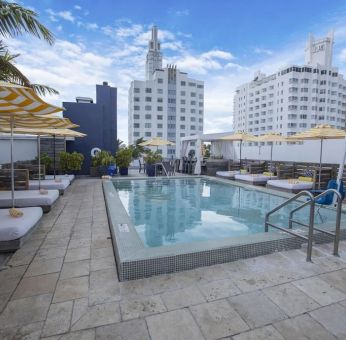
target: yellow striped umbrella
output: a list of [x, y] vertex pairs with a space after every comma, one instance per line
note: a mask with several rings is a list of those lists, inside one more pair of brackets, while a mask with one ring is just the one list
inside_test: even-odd
[[25, 114], [29, 113], [37, 115], [47, 115], [59, 112], [64, 110], [64, 108], [58, 107], [44, 102], [31, 88], [0, 81], [0, 116], [6, 115], [10, 116], [14, 114]]
[[319, 187], [320, 189], [321, 176], [322, 164], [323, 144], [323, 140], [328, 139], [341, 139], [345, 138], [346, 134], [344, 130], [333, 128], [329, 125], [319, 125], [315, 127], [292, 136], [288, 137], [288, 140], [320, 140], [320, 148], [319, 171]]
[[56, 113], [64, 110], [65, 109], [47, 103], [37, 96], [33, 90], [29, 88], [5, 82], [0, 82], [0, 127], [9, 127], [11, 131], [11, 181], [12, 207], [14, 208], [15, 203], [14, 196], [14, 176], [13, 153], [13, 129], [15, 126], [20, 127], [54, 127], [54, 123], [60, 125], [55, 127], [69, 127], [64, 125], [67, 121], [57, 117], [49, 118], [43, 118], [48, 115], [51, 117]]
[[254, 136], [245, 132], [246, 131], [238, 131], [230, 135], [225, 136], [221, 138], [222, 140], [235, 141], [240, 141], [240, 158], [239, 156], [240, 162], [240, 167], [241, 169], [242, 157], [242, 143], [245, 141], [257, 141], [257, 137]]

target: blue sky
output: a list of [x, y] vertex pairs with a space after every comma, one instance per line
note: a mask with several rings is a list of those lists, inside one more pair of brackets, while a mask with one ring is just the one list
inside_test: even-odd
[[60, 90], [60, 95], [48, 99], [54, 102], [71, 101], [77, 96], [94, 96], [94, 85], [105, 80], [118, 88], [119, 137], [127, 141], [127, 92], [132, 79], [144, 79], [144, 64], [149, 31], [152, 24], [159, 26], [164, 56], [164, 63], [176, 63], [178, 67], [192, 76], [205, 81], [205, 132], [214, 132], [230, 130], [232, 126], [232, 105], [235, 86], [251, 79], [255, 71], [274, 72], [279, 68], [291, 63], [302, 63], [304, 58], [304, 47], [309, 31], [319, 38], [335, 28], [334, 64], [346, 72], [346, 2], [338, 0], [328, 1], [322, 0], [286, 1], [282, 0], [258, 1], [253, 0], [175, 1], [53, 0], [24, 0], [22, 4], [38, 12], [41, 20], [53, 31], [57, 39], [52, 47], [36, 39], [25, 37], [5, 41], [13, 52], [22, 53], [17, 64], [32, 81], [49, 84]]

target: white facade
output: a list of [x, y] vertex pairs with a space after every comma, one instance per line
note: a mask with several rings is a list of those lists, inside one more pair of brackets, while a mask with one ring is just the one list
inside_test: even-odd
[[170, 147], [160, 147], [158, 151], [162, 152], [163, 157], [179, 157], [180, 142], [180, 138], [185, 136], [203, 133], [204, 101], [204, 82], [189, 78], [187, 74], [182, 72], [173, 65], [169, 65], [165, 68], [161, 68], [162, 62], [162, 58], [160, 50], [160, 45], [157, 39], [157, 28], [153, 26], [152, 33], [152, 38], [149, 44], [149, 49], [146, 61], [146, 80], [142, 81], [136, 80], [132, 81], [129, 91], [128, 111], [129, 113], [128, 124], [129, 144], [133, 144], [137, 139], [143, 137], [147, 140], [156, 137], [160, 137], [174, 142], [177, 145]]
[[320, 124], [328, 124], [334, 127], [343, 129], [345, 125], [346, 107], [346, 81], [338, 72], [337, 68], [332, 66], [333, 33], [327, 37], [316, 40], [310, 35], [305, 51], [305, 65], [301, 66], [293, 65], [286, 67], [271, 75], [267, 76], [259, 72], [255, 76], [254, 80], [238, 87], [234, 99], [234, 130], [242, 130], [257, 135], [274, 132], [288, 136]]

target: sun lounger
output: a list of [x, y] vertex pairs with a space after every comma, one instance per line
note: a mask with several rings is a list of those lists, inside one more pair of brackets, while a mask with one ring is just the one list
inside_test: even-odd
[[27, 238], [33, 230], [42, 216], [42, 209], [39, 207], [32, 207], [28, 208], [23, 208], [19, 209], [23, 212], [23, 216], [19, 217], [10, 217], [8, 209], [0, 209], [0, 252], [13, 251], [20, 248], [23, 243]]
[[[56, 175], [56, 178], [59, 179], [65, 180], [69, 180], [71, 184], [74, 181], [75, 177], [75, 175], [73, 174], [66, 174], [64, 175]], [[46, 180], [50, 179], [48, 180], [54, 180], [54, 175], [46, 175], [45, 178]]]
[[241, 182], [254, 185], [266, 185], [269, 180], [273, 180], [277, 178], [277, 177], [273, 175], [268, 173], [269, 174], [262, 173], [264, 174], [236, 174], [235, 176], [235, 180]]
[[314, 185], [314, 182], [300, 179], [287, 179], [285, 180], [269, 180], [267, 183], [267, 188], [284, 191], [286, 192], [297, 193], [303, 190], [309, 190], [313, 189]]
[[[60, 192], [61, 196], [70, 184], [70, 181], [67, 179], [56, 179], [58, 180], [50, 179], [41, 180], [41, 187], [42, 189], [51, 190], [59, 190], [59, 194]], [[29, 190], [38, 190], [39, 188], [39, 181], [37, 180], [30, 180], [29, 183]]]
[[216, 174], [217, 177], [225, 178], [229, 179], [234, 180], [236, 174], [239, 174], [239, 171], [217, 171]]
[[[59, 197], [59, 190], [48, 190], [47, 194], [42, 194], [37, 190], [15, 190], [15, 207], [41, 207], [44, 212], [48, 212], [52, 206]], [[12, 206], [11, 197], [11, 191], [0, 191], [0, 208], [8, 208]]]

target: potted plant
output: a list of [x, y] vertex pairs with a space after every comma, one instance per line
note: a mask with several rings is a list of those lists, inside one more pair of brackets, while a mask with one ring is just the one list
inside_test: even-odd
[[[40, 156], [40, 158], [41, 164], [45, 166], [45, 170], [46, 174], [51, 171], [52, 160], [47, 153], [42, 153]], [[38, 160], [38, 157], [36, 157], [36, 160]], [[44, 173], [43, 175], [45, 175]]]
[[73, 152], [69, 154], [69, 159], [68, 170], [73, 172], [74, 173], [75, 173], [81, 170], [84, 159], [84, 158], [83, 154], [77, 152]]
[[148, 151], [144, 157], [145, 164], [146, 168], [146, 172], [149, 177], [154, 177], [155, 175], [155, 164], [162, 161], [162, 156], [156, 151], [157, 152]]
[[117, 166], [118, 166], [120, 175], [128, 175], [128, 168], [132, 160], [132, 152], [131, 148], [126, 148], [128, 147], [124, 148], [123, 148], [117, 151], [115, 158]]
[[90, 172], [91, 176], [100, 176], [107, 175], [108, 173], [108, 167], [115, 164], [115, 159], [111, 154], [111, 153], [105, 150], [101, 150], [101, 151], [96, 153], [96, 154], [92, 159], [92, 167], [90, 168]]
[[59, 163], [60, 169], [62, 173], [67, 173], [69, 169], [69, 153], [67, 152], [60, 152], [59, 155]]

